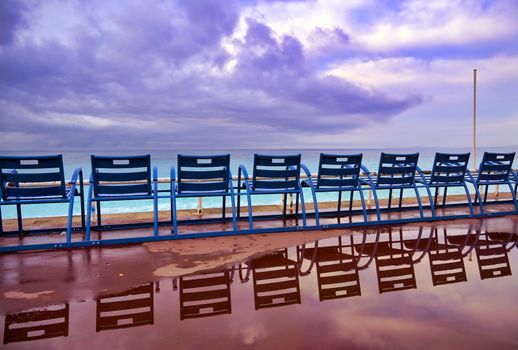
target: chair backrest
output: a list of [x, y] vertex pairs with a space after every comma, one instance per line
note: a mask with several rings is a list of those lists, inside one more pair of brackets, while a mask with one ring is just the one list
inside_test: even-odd
[[110, 156], [99, 156], [91, 155], [91, 161], [93, 178], [94, 192], [95, 196], [109, 196], [146, 195], [150, 195], [152, 191], [151, 184], [151, 166], [150, 155], [132, 156], [118, 156], [114, 157]]
[[359, 184], [359, 175], [361, 170], [362, 154], [338, 155], [321, 153], [319, 163], [317, 183], [317, 188], [352, 187], [357, 187]]
[[220, 272], [208, 273], [192, 276], [184, 276], [179, 279], [180, 315], [180, 320], [195, 318], [214, 316], [224, 314], [231, 314], [232, 310], [231, 305], [231, 290], [230, 286], [231, 280], [229, 270]]
[[414, 182], [416, 169], [419, 156], [419, 153], [409, 154], [390, 154], [381, 152], [381, 154], [377, 177], [377, 185], [399, 186], [402, 185], [412, 185]]
[[457, 154], [441, 153], [436, 153], [432, 169], [431, 180], [432, 183], [459, 184], [464, 182], [470, 156], [470, 153]]
[[275, 253], [255, 259], [251, 261], [254, 293], [255, 310], [266, 308], [301, 303], [300, 289], [297, 263], [287, 257], [287, 249]]
[[299, 181], [300, 177], [300, 173], [301, 155], [266, 155], [254, 154], [254, 163], [252, 189], [255, 190], [290, 190], [299, 189], [300, 185]]
[[[2, 199], [6, 200], [15, 198], [20, 199], [26, 199], [48, 197], [66, 197], [66, 187], [63, 166], [63, 162], [62, 155], [51, 155], [47, 156], [4, 156], [0, 157], [0, 186], [2, 194]], [[22, 186], [30, 183], [30, 186]], [[53, 182], [51, 185], [47, 182]]]
[[199, 156], [181, 155], [179, 154], [177, 159], [178, 171], [178, 193], [198, 192], [205, 192], [222, 191], [227, 192], [229, 188], [230, 162], [230, 154], [210, 156]]
[[96, 332], [107, 330], [146, 325], [152, 325], [154, 322], [154, 298], [153, 283], [148, 283], [124, 292], [104, 296], [97, 299], [96, 322]]
[[504, 181], [508, 180], [512, 168], [513, 160], [514, 162], [515, 153], [495, 153], [485, 152], [483, 156], [482, 162], [480, 164], [478, 175], [478, 181], [492, 181], [497, 182]]
[[38, 310], [25, 311], [6, 315], [5, 319], [4, 336], [3, 344], [17, 342], [22, 342], [55, 337], [68, 336], [69, 324], [69, 304], [63, 304], [46, 307]]

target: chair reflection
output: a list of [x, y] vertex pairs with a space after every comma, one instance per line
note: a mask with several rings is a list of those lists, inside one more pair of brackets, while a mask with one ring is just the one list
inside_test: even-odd
[[96, 323], [96, 332], [105, 330], [116, 329], [136, 326], [151, 325], [154, 323], [154, 303], [153, 284], [149, 283], [132, 289], [128, 291], [98, 298], [97, 300]]
[[476, 234], [469, 233], [465, 235], [448, 236], [448, 241], [459, 246], [462, 250], [467, 246], [468, 248], [464, 255], [465, 256], [475, 250], [477, 259], [478, 267], [481, 279], [493, 278], [507, 276], [511, 275], [511, 271], [507, 251], [506, 245], [513, 236], [508, 234], [496, 233], [482, 233], [478, 230]]
[[284, 250], [252, 260], [250, 264], [252, 270], [254, 294], [255, 310], [259, 309], [301, 303], [298, 270], [297, 263], [288, 258], [288, 253], [286, 248]]
[[430, 266], [433, 286], [467, 281], [466, 272], [462, 252], [459, 246], [447, 243], [447, 230], [443, 229], [444, 243], [439, 243], [439, 234], [438, 229], [432, 228], [428, 239], [414, 240], [405, 240], [405, 247], [409, 249], [415, 248], [418, 251], [427, 253]]
[[378, 281], [379, 293], [381, 294], [387, 292], [397, 291], [417, 288], [414, 268], [412, 258], [412, 251], [408, 251], [404, 247], [403, 232], [400, 228], [398, 239], [391, 228], [387, 230], [388, 240], [384, 241], [377, 239], [376, 242], [367, 243], [363, 245], [355, 245], [356, 251], [363, 255], [374, 256]]
[[[318, 240], [313, 248], [302, 247], [302, 257], [315, 264], [316, 268], [319, 296], [320, 301], [349, 297], [361, 295], [361, 291], [359, 275], [357, 265], [357, 257], [353, 248], [352, 241], [352, 236], [348, 237], [337, 237], [337, 244], [330, 246], [319, 246], [320, 242]], [[343, 240], [350, 239], [351, 244], [343, 244]]]
[[486, 233], [483, 238], [476, 247], [477, 259], [481, 279], [484, 279], [508, 276], [512, 275], [511, 269], [508, 256], [508, 252], [506, 245], [513, 238], [513, 234], [499, 233]]
[[69, 320], [69, 304], [63, 304], [47, 307], [42, 310], [32, 310], [16, 313], [6, 315], [4, 330], [4, 344], [56, 337], [68, 336]]
[[212, 316], [224, 314], [231, 314], [232, 310], [231, 307], [230, 274], [228, 270], [223, 271], [225, 272], [221, 272], [183, 277], [179, 279], [180, 308], [180, 320]]

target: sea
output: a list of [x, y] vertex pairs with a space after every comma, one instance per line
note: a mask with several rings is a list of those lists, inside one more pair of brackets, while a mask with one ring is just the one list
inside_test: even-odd
[[[81, 167], [84, 173], [85, 180], [89, 178], [91, 170], [90, 159], [91, 155], [116, 155], [121, 156], [151, 154], [152, 165], [158, 168], [159, 178], [169, 178], [170, 169], [171, 165], [176, 165], [177, 154], [202, 155], [231, 154], [231, 172], [235, 175], [240, 164], [245, 165], [251, 175], [254, 153], [280, 155], [301, 154], [303, 163], [307, 165], [312, 173], [317, 173], [320, 153], [345, 154], [352, 154], [363, 153], [363, 164], [372, 172], [377, 171], [380, 156], [381, 152], [402, 154], [419, 152], [419, 167], [424, 170], [430, 170], [436, 152], [462, 153], [471, 152], [471, 148], [414, 148], [374, 149], [249, 149], [173, 150], [166, 149], [156, 150], [104, 150], [100, 151], [84, 150], [61, 151], [51, 150], [23, 151], [25, 152], [0, 151], [0, 155], [36, 155], [63, 154], [66, 177], [68, 181], [76, 167]], [[124, 213], [153, 211], [152, 200], [115, 201], [103, 204], [103, 213]], [[45, 217], [66, 215], [67, 209], [67, 204], [27, 205], [22, 207], [22, 217]], [[281, 195], [262, 195], [252, 197], [253, 205], [281, 204]], [[197, 198], [183, 198], [178, 200], [177, 205], [179, 210], [197, 208], [198, 202]], [[477, 165], [485, 151], [494, 152], [516, 152], [515, 148], [496, 147], [492, 148], [477, 148]], [[207, 197], [203, 199], [203, 208], [210, 208], [221, 207], [221, 198]], [[16, 211], [15, 206], [2, 206], [2, 219], [16, 218]], [[323, 193], [318, 195], [318, 201], [337, 201], [337, 193]], [[170, 210], [169, 199], [160, 199], [159, 204], [159, 210]], [[312, 202], [311, 193], [306, 188], [304, 197], [307, 202]], [[79, 199], [76, 199], [74, 213], [79, 214]], [[449, 190], [449, 194], [465, 193], [460, 189]], [[160, 189], [168, 189], [168, 183], [160, 184]], [[379, 198], [387, 198], [388, 193], [379, 193]], [[404, 195], [416, 196], [409, 191]], [[243, 197], [242, 206], [246, 203], [246, 197]], [[88, 192], [87, 185], [84, 193]], [[474, 164], [470, 162], [470, 169]], [[507, 191], [501, 187], [500, 191]]]

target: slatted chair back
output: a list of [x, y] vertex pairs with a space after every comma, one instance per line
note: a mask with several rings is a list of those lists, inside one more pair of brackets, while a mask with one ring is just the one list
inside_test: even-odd
[[178, 167], [178, 193], [183, 193], [222, 192], [228, 192], [229, 186], [230, 164], [230, 154], [225, 155], [209, 156], [198, 156], [178, 155], [177, 161]]
[[386, 186], [398, 186], [413, 185], [414, 183], [416, 169], [419, 156], [419, 153], [409, 154], [389, 154], [381, 152], [377, 178], [377, 185]]
[[230, 282], [231, 282], [229, 270], [221, 272], [210, 273], [193, 276], [185, 276], [181, 278], [179, 282], [180, 292], [180, 320], [195, 318], [214, 316], [224, 314], [231, 314], [231, 295]]
[[96, 324], [96, 332], [107, 330], [146, 325], [152, 325], [154, 322], [154, 299], [153, 284], [149, 283], [137, 287], [125, 292], [105, 296], [97, 299]]
[[516, 153], [495, 153], [485, 152], [482, 161], [480, 165], [478, 176], [478, 181], [497, 182], [508, 181], [514, 159]]
[[253, 280], [255, 308], [257, 309], [281, 306], [290, 304], [301, 303], [298, 269], [296, 262], [287, 258], [287, 250], [285, 250], [255, 259], [251, 263]]
[[18, 199], [16, 200], [47, 198], [66, 198], [66, 186], [63, 165], [63, 160], [62, 155], [54, 155], [50, 156], [25, 156], [21, 157], [13, 156], [8, 156], [0, 157], [0, 186], [3, 200]]
[[3, 343], [6, 344], [16, 342], [22, 342], [64, 336], [68, 336], [69, 322], [69, 304], [48, 306], [41, 310], [27, 311], [6, 315], [5, 322]]
[[152, 191], [151, 182], [151, 164], [150, 155], [134, 156], [119, 156], [115, 157], [107, 156], [96, 156], [92, 155], [91, 157], [94, 191], [94, 196], [119, 196], [142, 195], [151, 195]]
[[464, 182], [470, 156], [470, 153], [457, 154], [441, 153], [436, 153], [432, 169], [431, 179], [431, 183], [438, 183], [447, 185], [450, 184], [460, 184]]
[[344, 246], [340, 245], [311, 248], [306, 248], [304, 252], [304, 258], [315, 261], [316, 265], [317, 278], [320, 301], [341, 298], [349, 297], [361, 294], [359, 275], [359, 271], [357, 267], [357, 258], [354, 254], [354, 251], [350, 254], [342, 252]]
[[363, 154], [340, 155], [326, 154], [321, 153], [320, 156], [317, 181], [317, 189], [346, 188], [356, 188], [359, 184], [359, 178]]
[[296, 190], [300, 188], [300, 174], [301, 154], [284, 156], [280, 155], [266, 155], [254, 154], [254, 163], [252, 189], [255, 190], [278, 191], [287, 190]]

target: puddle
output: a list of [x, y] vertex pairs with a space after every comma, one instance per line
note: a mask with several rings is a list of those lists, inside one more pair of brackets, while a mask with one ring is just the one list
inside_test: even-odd
[[[458, 225], [451, 229], [427, 227], [385, 229], [375, 234], [326, 238], [314, 243], [289, 247], [222, 269], [175, 278], [164, 277], [134, 286], [120, 293], [107, 293], [81, 301], [74, 300], [54, 305], [46, 305], [0, 316], [0, 321], [4, 326], [3, 344], [6, 349], [45, 349], [68, 348], [118, 349], [166, 348], [185, 349], [215, 348], [220, 349], [248, 348], [315, 349], [321, 348], [420, 349], [453, 348], [486, 349], [490, 348], [507, 349], [515, 348], [518, 341], [516, 304], [518, 300], [518, 282], [512, 271], [518, 269], [517, 236], [506, 233], [476, 230], [469, 226]], [[24, 293], [17, 290], [11, 297], [38, 297], [42, 293]]]

